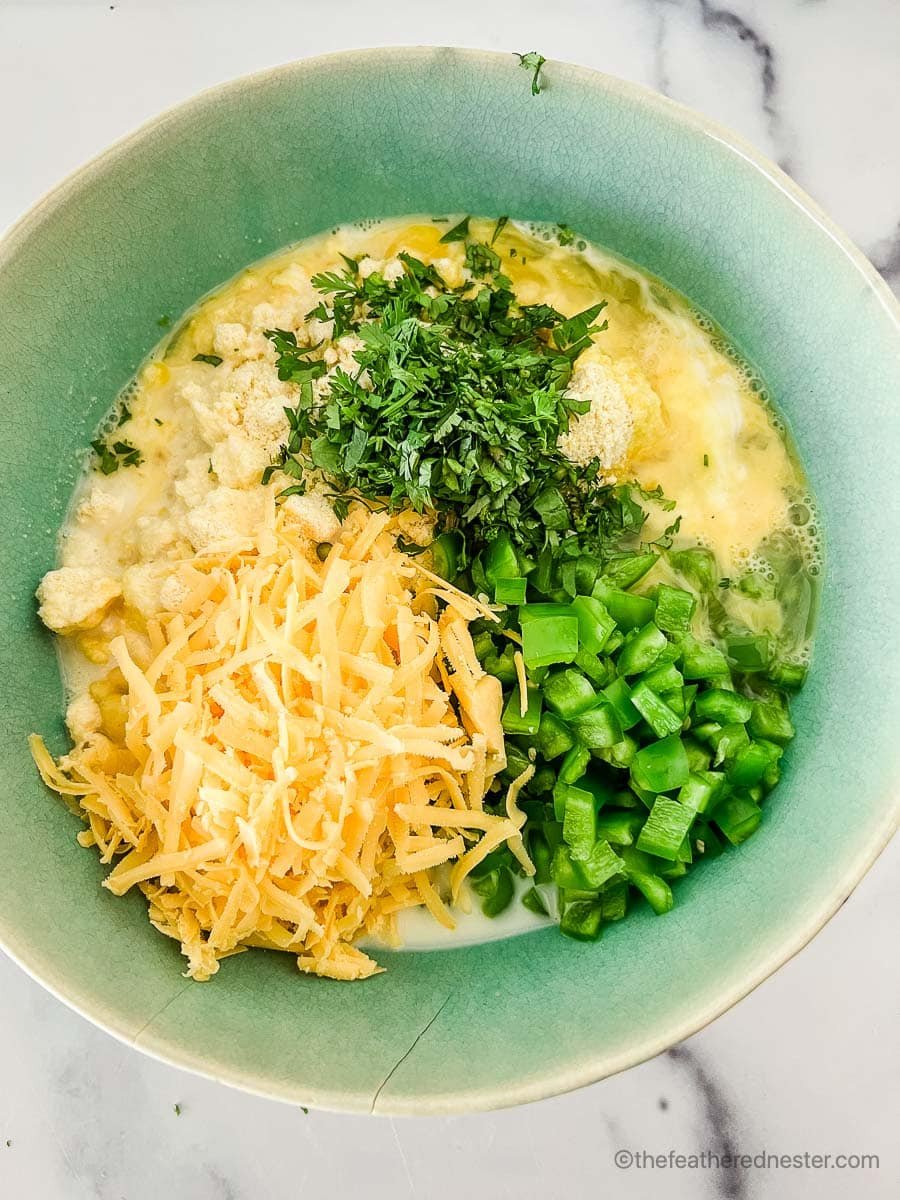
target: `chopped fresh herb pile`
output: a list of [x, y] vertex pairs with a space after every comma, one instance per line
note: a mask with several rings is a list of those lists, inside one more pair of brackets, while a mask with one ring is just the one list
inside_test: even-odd
[[[570, 532], [597, 538], [628, 501], [598, 481], [597, 464], [575, 465], [556, 446], [572, 415], [588, 406], [566, 394], [574, 361], [606, 325], [598, 320], [606, 304], [602, 301], [568, 319], [548, 305], [518, 305], [509, 279], [500, 272], [500, 256], [486, 243], [465, 240], [465, 261], [473, 279], [460, 287], [450, 287], [434, 267], [401, 253], [404, 275], [389, 283], [377, 272], [363, 279], [354, 260], [347, 260], [345, 271], [316, 275], [314, 285], [327, 297], [312, 315], [334, 323], [334, 337], [355, 333], [362, 345], [354, 351], [356, 370], [338, 369], [328, 375], [316, 348], [299, 347], [294, 333], [280, 329], [266, 332], [276, 348], [279, 377], [299, 385], [297, 409], [288, 412], [292, 434], [279, 459], [265, 474], [266, 482], [278, 469], [295, 481], [285, 492], [302, 492], [304, 470], [317, 469], [339, 495], [352, 491], [367, 499], [436, 512], [441, 529], [462, 528], [473, 552], [502, 530], [509, 533], [521, 553], [535, 553]], [[441, 240], [468, 228], [463, 221]]]

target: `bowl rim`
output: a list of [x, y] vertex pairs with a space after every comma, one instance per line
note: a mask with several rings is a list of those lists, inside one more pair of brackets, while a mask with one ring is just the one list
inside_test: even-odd
[[[188, 1048], [171, 1041], [163, 1047], [140, 1044], [141, 1031], [130, 1031], [113, 1011], [86, 995], [67, 994], [64, 979], [58, 978], [50, 965], [36, 961], [0, 915], [0, 949], [28, 975], [70, 1009], [126, 1045], [160, 1062], [261, 1097], [333, 1111], [426, 1116], [455, 1115], [515, 1106], [576, 1090], [642, 1063], [695, 1034], [740, 1001], [800, 952], [844, 904], [900, 826], [900, 781], [867, 843], [835, 881], [827, 898], [742, 982], [719, 994], [689, 1018], [674, 1021], [615, 1056], [595, 1057], [588, 1062], [571, 1065], [510, 1087], [492, 1087], [407, 1101], [376, 1098], [369, 1104], [351, 1090], [320, 1092], [311, 1100], [300, 1083], [275, 1083], [245, 1070], [198, 1063]], [[121, 158], [170, 123], [215, 104], [221, 97], [283, 77], [322, 70], [351, 68], [361, 61], [410, 59], [419, 62], [435, 55], [450, 55], [492, 68], [511, 57], [499, 51], [417, 44], [345, 50], [293, 60], [212, 85], [170, 106], [110, 144], [53, 185], [0, 234], [0, 272], [22, 244], [100, 170]], [[555, 67], [589, 86], [626, 100], [701, 137], [710, 138], [749, 165], [824, 233], [875, 295], [900, 336], [900, 303], [866, 256], [814, 200], [775, 163], [738, 134], [714, 120], [647, 87], [595, 69], [548, 58], [550, 87]]]

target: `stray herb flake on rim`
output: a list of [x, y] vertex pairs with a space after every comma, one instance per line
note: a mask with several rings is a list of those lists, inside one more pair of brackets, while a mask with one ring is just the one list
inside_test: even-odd
[[531, 93], [534, 97], [542, 92], [541, 76], [542, 69], [547, 60], [535, 50], [523, 54], [514, 52], [518, 58], [521, 67], [533, 72], [531, 84]]

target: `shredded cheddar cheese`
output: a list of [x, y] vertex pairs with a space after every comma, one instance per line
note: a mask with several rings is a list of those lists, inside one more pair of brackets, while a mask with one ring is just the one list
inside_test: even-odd
[[91, 732], [57, 764], [35, 734], [31, 749], [46, 784], [77, 803], [88, 827], [78, 840], [97, 847], [112, 869], [104, 885], [118, 896], [137, 886], [148, 898], [150, 921], [181, 944], [191, 978], [206, 980], [217, 971], [220, 959], [252, 945], [290, 951], [302, 970], [338, 979], [363, 979], [381, 968], [353, 943], [365, 933], [396, 940], [396, 913], [422, 903], [440, 924], [453, 928], [453, 919], [435, 883], [434, 869], [450, 863], [450, 896], [456, 897], [468, 871], [505, 841], [528, 870], [532, 869], [519, 834], [524, 818], [515, 801], [528, 772], [510, 786], [504, 816], [484, 811], [485, 793], [504, 764], [500, 682], [482, 671], [467, 626], [472, 617], [492, 613], [396, 549], [397, 519], [353, 508], [323, 563], [286, 513], [272, 514], [256, 548], [207, 553], [184, 564], [181, 607], [148, 619], [144, 642], [115, 636], [108, 647], [116, 666], [99, 702], [120, 706], [121, 738]]

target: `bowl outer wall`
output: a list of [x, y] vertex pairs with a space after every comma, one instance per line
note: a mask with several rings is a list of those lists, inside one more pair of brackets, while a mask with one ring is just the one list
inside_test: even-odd
[[[263, 1094], [334, 1109], [391, 1113], [454, 1112], [520, 1103], [582, 1085], [634, 1064], [686, 1036], [731, 1005], [801, 947], [846, 897], [896, 826], [900, 746], [898, 603], [900, 533], [891, 450], [900, 445], [900, 341], [896, 304], [863, 259], [782, 174], [724, 131], [640, 88], [579, 68], [551, 62], [538, 98], [511, 56], [452, 50], [400, 49], [337, 55], [295, 64], [217, 88], [162, 116], [78, 172], [34, 208], [0, 245], [0, 409], [3, 424], [0, 511], [0, 779], [0, 940], [11, 955], [66, 1002], [119, 1037], [163, 1059]], [[707, 864], [679, 884], [676, 909], [660, 921], [643, 909], [587, 947], [549, 930], [454, 952], [380, 955], [388, 972], [356, 987], [298, 976], [287, 957], [256, 952], [227, 961], [212, 984], [184, 981], [177, 947], [149, 927], [139, 895], [117, 900], [98, 886], [105, 870], [73, 843], [78, 824], [37, 782], [24, 739], [34, 729], [63, 749], [62, 696], [52, 644], [34, 616], [33, 589], [54, 558], [54, 542], [86, 444], [100, 417], [158, 337], [161, 314], [177, 315], [244, 265], [290, 242], [343, 221], [405, 213], [460, 211], [562, 221], [657, 273], [714, 316], [761, 373], [791, 428], [820, 504], [828, 554], [814, 668], [795, 708], [798, 734], [760, 833], [736, 853]]]

